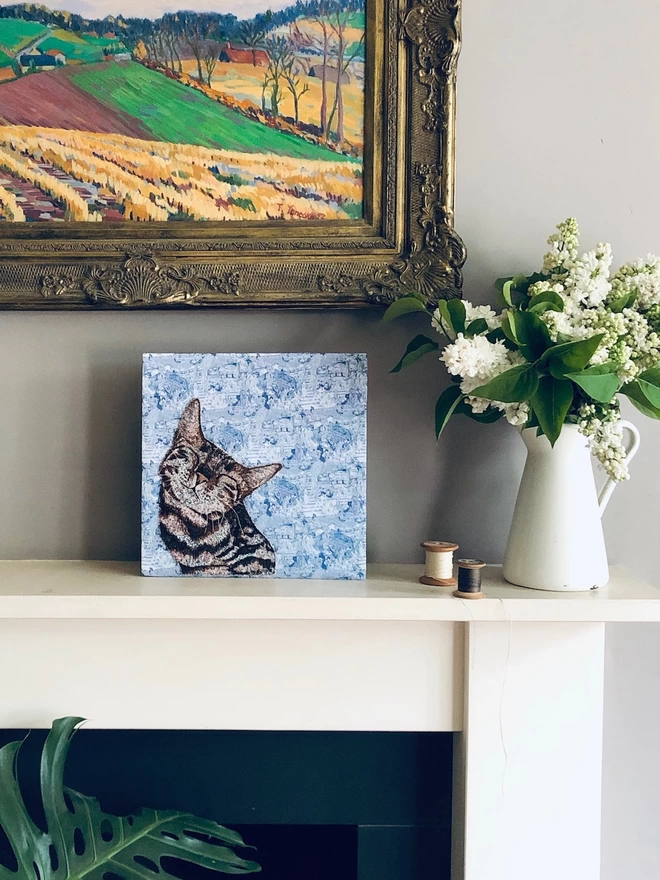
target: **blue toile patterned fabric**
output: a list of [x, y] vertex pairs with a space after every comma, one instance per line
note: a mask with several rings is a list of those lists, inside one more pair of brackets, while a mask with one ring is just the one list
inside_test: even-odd
[[263, 353], [259, 354], [144, 354], [143, 361], [142, 574], [154, 576], [223, 576], [358, 579], [366, 577], [366, 428], [367, 360], [365, 354]]

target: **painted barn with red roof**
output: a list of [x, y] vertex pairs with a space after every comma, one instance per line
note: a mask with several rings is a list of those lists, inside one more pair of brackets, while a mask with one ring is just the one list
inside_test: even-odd
[[245, 47], [237, 48], [232, 47], [231, 43], [227, 42], [226, 46], [222, 49], [219, 56], [219, 60], [224, 63], [238, 63], [249, 64], [259, 67], [268, 67], [270, 61], [268, 53], [262, 49]]

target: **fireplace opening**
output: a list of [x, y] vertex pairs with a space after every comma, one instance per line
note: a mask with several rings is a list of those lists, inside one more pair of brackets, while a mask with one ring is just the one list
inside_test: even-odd
[[[126, 816], [142, 806], [165, 810], [176, 809], [214, 820], [239, 832], [246, 843], [256, 848], [239, 853], [260, 863], [264, 880], [450, 880], [452, 734], [348, 732], [82, 730], [74, 736], [67, 763], [66, 786], [97, 798], [105, 811]], [[24, 797], [35, 822], [46, 827], [39, 798], [38, 761], [46, 731], [33, 731], [21, 751], [19, 769]], [[182, 880], [211, 880], [207, 869], [166, 865], [167, 873]], [[28, 731], [0, 730], [0, 745], [23, 738]], [[0, 832], [0, 863], [11, 868], [6, 839]]]

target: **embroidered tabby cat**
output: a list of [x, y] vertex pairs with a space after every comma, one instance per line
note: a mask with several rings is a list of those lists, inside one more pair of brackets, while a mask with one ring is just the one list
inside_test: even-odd
[[223, 576], [262, 576], [274, 573], [276, 560], [272, 545], [255, 526], [243, 503], [245, 498], [273, 477], [282, 468], [281, 464], [247, 467], [236, 461], [219, 447], [206, 439], [202, 431], [200, 401], [194, 398], [187, 405], [180, 420], [171, 445], [160, 466], [161, 483], [159, 505], [160, 534], [173, 559], [178, 563], [183, 574], [199, 574]]

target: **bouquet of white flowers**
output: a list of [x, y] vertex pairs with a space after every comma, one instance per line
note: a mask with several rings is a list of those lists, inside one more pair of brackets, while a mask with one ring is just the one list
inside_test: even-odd
[[[441, 394], [436, 405], [436, 435], [440, 434], [451, 416], [457, 412], [486, 423], [505, 417], [513, 426], [534, 427], [554, 445], [565, 423], [576, 424], [607, 473], [616, 481], [628, 478], [617, 394], [623, 394], [644, 414], [660, 420], [660, 258], [650, 255], [609, 275], [612, 257], [610, 244], [601, 244], [580, 257], [578, 221], [569, 217], [548, 240], [550, 251], [545, 255], [542, 271], [529, 276], [518, 275], [496, 281], [504, 308], [498, 313], [487, 305], [475, 306], [459, 299], [441, 301], [431, 317], [432, 329], [448, 340], [444, 345], [422, 334], [413, 339], [393, 372], [442, 347], [441, 357], [454, 383]], [[415, 311], [430, 311], [425, 296], [412, 292], [393, 303], [385, 313], [384, 321]]]

